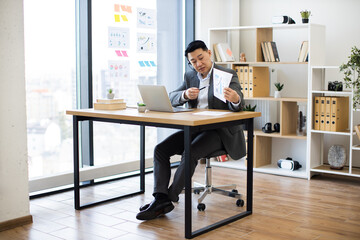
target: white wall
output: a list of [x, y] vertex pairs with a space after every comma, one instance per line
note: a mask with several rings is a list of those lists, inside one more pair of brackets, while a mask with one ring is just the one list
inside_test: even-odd
[[326, 65], [339, 65], [346, 61], [347, 57], [350, 53], [351, 47], [355, 45], [360, 46], [360, 1], [356, 0], [306, 0], [299, 1], [297, 0], [290, 0], [286, 1], [282, 0], [240, 0], [240, 21], [242, 26], [253, 25], [267, 25], [271, 24], [272, 16], [283, 15], [287, 15], [293, 18], [296, 23], [301, 23], [301, 17], [299, 12], [304, 9], [311, 10], [310, 22], [325, 25], [326, 27]]
[[28, 178], [27, 151], [26, 114], [25, 101], [24, 44], [23, 0], [1, 0], [0, 3], [0, 107], [0, 207], [0, 223], [9, 220], [29, 215]]
[[[239, 12], [240, 14], [239, 4], [240, 4], [239, 0], [195, 0], [195, 39], [202, 40], [207, 44], [208, 48], [212, 49], [212, 46], [208, 46], [208, 30], [209, 28], [229, 26], [240, 26], [240, 19]], [[235, 47], [232, 50], [235, 56], [238, 56], [239, 49]]]

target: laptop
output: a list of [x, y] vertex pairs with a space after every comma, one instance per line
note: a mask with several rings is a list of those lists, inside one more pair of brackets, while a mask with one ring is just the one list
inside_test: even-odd
[[180, 107], [172, 107], [168, 94], [166, 90], [165, 86], [159, 85], [138, 85], [138, 88], [140, 92], [143, 101], [146, 105], [147, 109], [152, 111], [171, 112], [176, 112], [193, 111], [193, 109], [191, 109]]

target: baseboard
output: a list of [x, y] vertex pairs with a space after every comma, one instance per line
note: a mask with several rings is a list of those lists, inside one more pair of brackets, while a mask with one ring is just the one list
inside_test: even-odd
[[26, 216], [10, 220], [2, 222], [0, 222], [0, 232], [3, 231], [17, 227], [27, 224], [29, 224], [33, 222], [32, 215], [27, 215], [29, 216]]

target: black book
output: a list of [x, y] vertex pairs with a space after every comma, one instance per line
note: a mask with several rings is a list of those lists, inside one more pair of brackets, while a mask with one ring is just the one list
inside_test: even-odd
[[275, 42], [271, 42], [271, 45], [273, 52], [275, 60], [275, 62], [280, 62], [279, 55], [277, 50], [276, 43]]

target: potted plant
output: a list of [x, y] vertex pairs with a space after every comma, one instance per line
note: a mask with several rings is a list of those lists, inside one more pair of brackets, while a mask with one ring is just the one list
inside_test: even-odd
[[253, 108], [250, 103], [249, 105], [245, 105], [243, 109], [243, 111], [253, 111], [254, 112], [256, 108], [257, 105], [256, 104]]
[[146, 104], [144, 103], [137, 103], [137, 106], [138, 112], [145, 112], [146, 110]]
[[109, 90], [108, 88], [107, 98], [109, 99], [113, 99], [114, 97], [113, 89], [111, 87]]
[[308, 23], [309, 21], [309, 16], [311, 15], [311, 11], [305, 10], [301, 11], [300, 12], [302, 19], [302, 23]]
[[283, 90], [284, 84], [282, 84], [278, 82], [274, 84], [277, 90], [276, 92], [275, 90], [274, 97], [275, 98], [281, 98], [280, 90], [281, 92], [282, 88]]
[[353, 95], [353, 107], [354, 109], [358, 106], [360, 105], [360, 49], [359, 49], [355, 46], [353, 47], [352, 47], [348, 62], [341, 65], [340, 66], [340, 71], [344, 72], [344, 82], [346, 87], [348, 88], [352, 88], [354, 94]]

